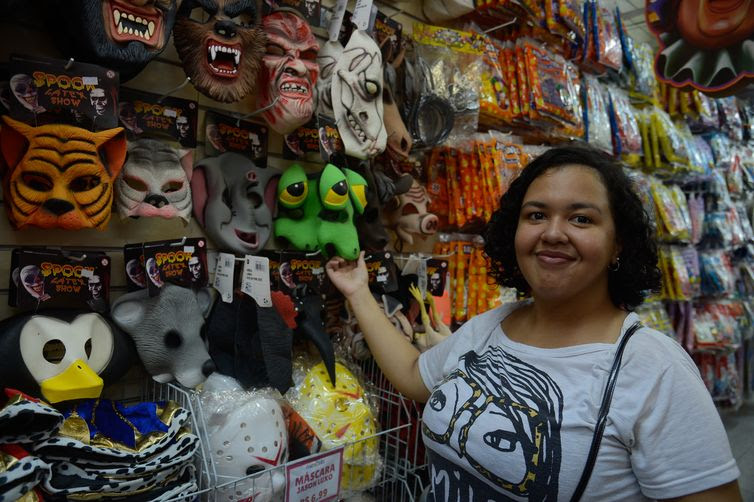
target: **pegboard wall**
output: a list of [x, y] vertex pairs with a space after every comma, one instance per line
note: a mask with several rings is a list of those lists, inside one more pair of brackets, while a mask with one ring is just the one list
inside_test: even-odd
[[[23, 246], [44, 246], [107, 251], [112, 259], [111, 270], [111, 301], [126, 291], [122, 249], [125, 244], [177, 238], [205, 236], [195, 219], [185, 226], [180, 219], [145, 218], [121, 220], [115, 211], [104, 232], [92, 229], [75, 231], [29, 228], [19, 231], [13, 230], [5, 214], [0, 215], [0, 320], [17, 312], [8, 303], [11, 252], [13, 248]], [[120, 83], [122, 87], [163, 95], [177, 88], [171, 95], [196, 101], [199, 105], [197, 145], [194, 155], [195, 162], [204, 156], [204, 121], [207, 110], [240, 117], [257, 109], [254, 92], [238, 103], [220, 103], [201, 94], [190, 84], [180, 87], [186, 77], [171, 38], [164, 51], [149, 63], [145, 69], [130, 81]], [[7, 63], [11, 54], [69, 59], [69, 55], [61, 53], [43, 21], [42, 10], [49, 6], [44, 0], [7, 0], [7, 13], [0, 20], [0, 64]], [[421, 10], [421, 2], [408, 2], [398, 3], [374, 2], [380, 11], [402, 24], [404, 36], [410, 35], [414, 21], [426, 22]], [[268, 168], [285, 169], [292, 162], [282, 157], [283, 137], [270, 130], [268, 148]], [[431, 252], [433, 240], [420, 241], [403, 251]], [[326, 29], [314, 27], [313, 31], [321, 43], [326, 40]], [[209, 240], [209, 266], [213, 270], [215, 248]], [[315, 170], [323, 166], [301, 162], [306, 169]], [[331, 9], [336, 3], [332, 0], [322, 2], [323, 8]], [[280, 248], [272, 237], [266, 247], [272, 249]], [[350, 0], [348, 8], [353, 9], [356, 0]], [[262, 124], [262, 119], [247, 119]]]

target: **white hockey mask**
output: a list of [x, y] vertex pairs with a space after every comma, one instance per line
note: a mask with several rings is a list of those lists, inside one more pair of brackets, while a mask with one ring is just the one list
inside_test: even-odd
[[360, 159], [372, 158], [383, 151], [386, 147], [387, 135], [384, 123], [383, 98], [383, 76], [381, 52], [375, 41], [363, 31], [354, 31], [334, 69], [331, 95], [334, 114], [337, 126], [347, 154]]

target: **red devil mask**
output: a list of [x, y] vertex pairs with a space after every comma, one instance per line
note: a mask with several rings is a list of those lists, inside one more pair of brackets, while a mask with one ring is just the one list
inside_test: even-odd
[[271, 128], [281, 134], [287, 134], [308, 122], [314, 110], [314, 89], [319, 73], [319, 67], [316, 61], [319, 46], [308, 24], [300, 17], [292, 12], [280, 11], [265, 17], [261, 23], [268, 38], [266, 52], [262, 59], [263, 64], [260, 74], [260, 106], [265, 107], [277, 100], [272, 108], [266, 111], [263, 116]]

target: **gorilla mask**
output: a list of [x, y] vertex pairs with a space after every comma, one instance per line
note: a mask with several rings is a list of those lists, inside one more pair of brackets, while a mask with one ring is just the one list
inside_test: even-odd
[[174, 43], [187, 75], [198, 90], [213, 99], [226, 103], [239, 101], [252, 91], [255, 86], [265, 45], [266, 37], [257, 24], [257, 13], [256, 2], [252, 0], [186, 0], [181, 6], [174, 31]]
[[267, 107], [278, 97], [277, 104], [262, 114], [270, 127], [280, 134], [287, 134], [308, 122], [312, 115], [314, 107], [313, 93], [319, 72], [319, 67], [316, 61], [319, 46], [309, 26], [300, 16], [288, 11], [280, 11], [263, 18], [262, 25], [268, 38], [266, 52], [262, 60], [263, 64], [260, 85], [261, 93], [259, 107]]

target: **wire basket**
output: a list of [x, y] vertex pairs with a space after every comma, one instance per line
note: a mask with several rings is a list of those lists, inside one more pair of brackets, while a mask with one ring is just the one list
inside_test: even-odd
[[[194, 398], [195, 392], [191, 390], [186, 390], [173, 384], [160, 384], [150, 379], [144, 381], [139, 400], [144, 401], [173, 401], [190, 412], [192, 432], [200, 437], [199, 447], [194, 455], [194, 464], [197, 474], [196, 479], [198, 490], [172, 499], [170, 501], [184, 501], [195, 500], [202, 494], [209, 492], [213, 486], [213, 478], [212, 473], [213, 467], [209, 461], [209, 454], [206, 443], [202, 439], [202, 425], [199, 420], [200, 415], [194, 405], [198, 401]], [[135, 401], [137, 399], [125, 399], [124, 402]]]
[[[377, 408], [378, 418], [383, 430], [378, 433], [344, 445], [344, 456], [349, 461], [344, 461], [341, 479], [341, 489], [338, 499], [343, 499], [361, 492], [369, 492], [374, 499], [395, 502], [413, 502], [416, 494], [421, 492], [423, 484], [416, 470], [424, 467], [424, 458], [418, 424], [420, 411], [416, 403], [407, 399], [393, 389], [372, 361], [362, 363], [362, 371], [367, 380]], [[170, 385], [167, 390], [176, 394], [177, 400], [188, 399], [196, 429], [202, 439], [202, 449], [197, 454], [197, 465], [201, 470], [201, 490], [193, 496], [200, 496], [200, 500], [211, 502], [229, 502], [253, 498], [254, 501], [283, 501], [285, 497], [287, 467], [307, 459], [299, 459], [237, 479], [229, 479], [218, 475], [212, 460], [201, 401], [197, 393], [184, 391]], [[323, 499], [333, 495], [323, 494]]]

